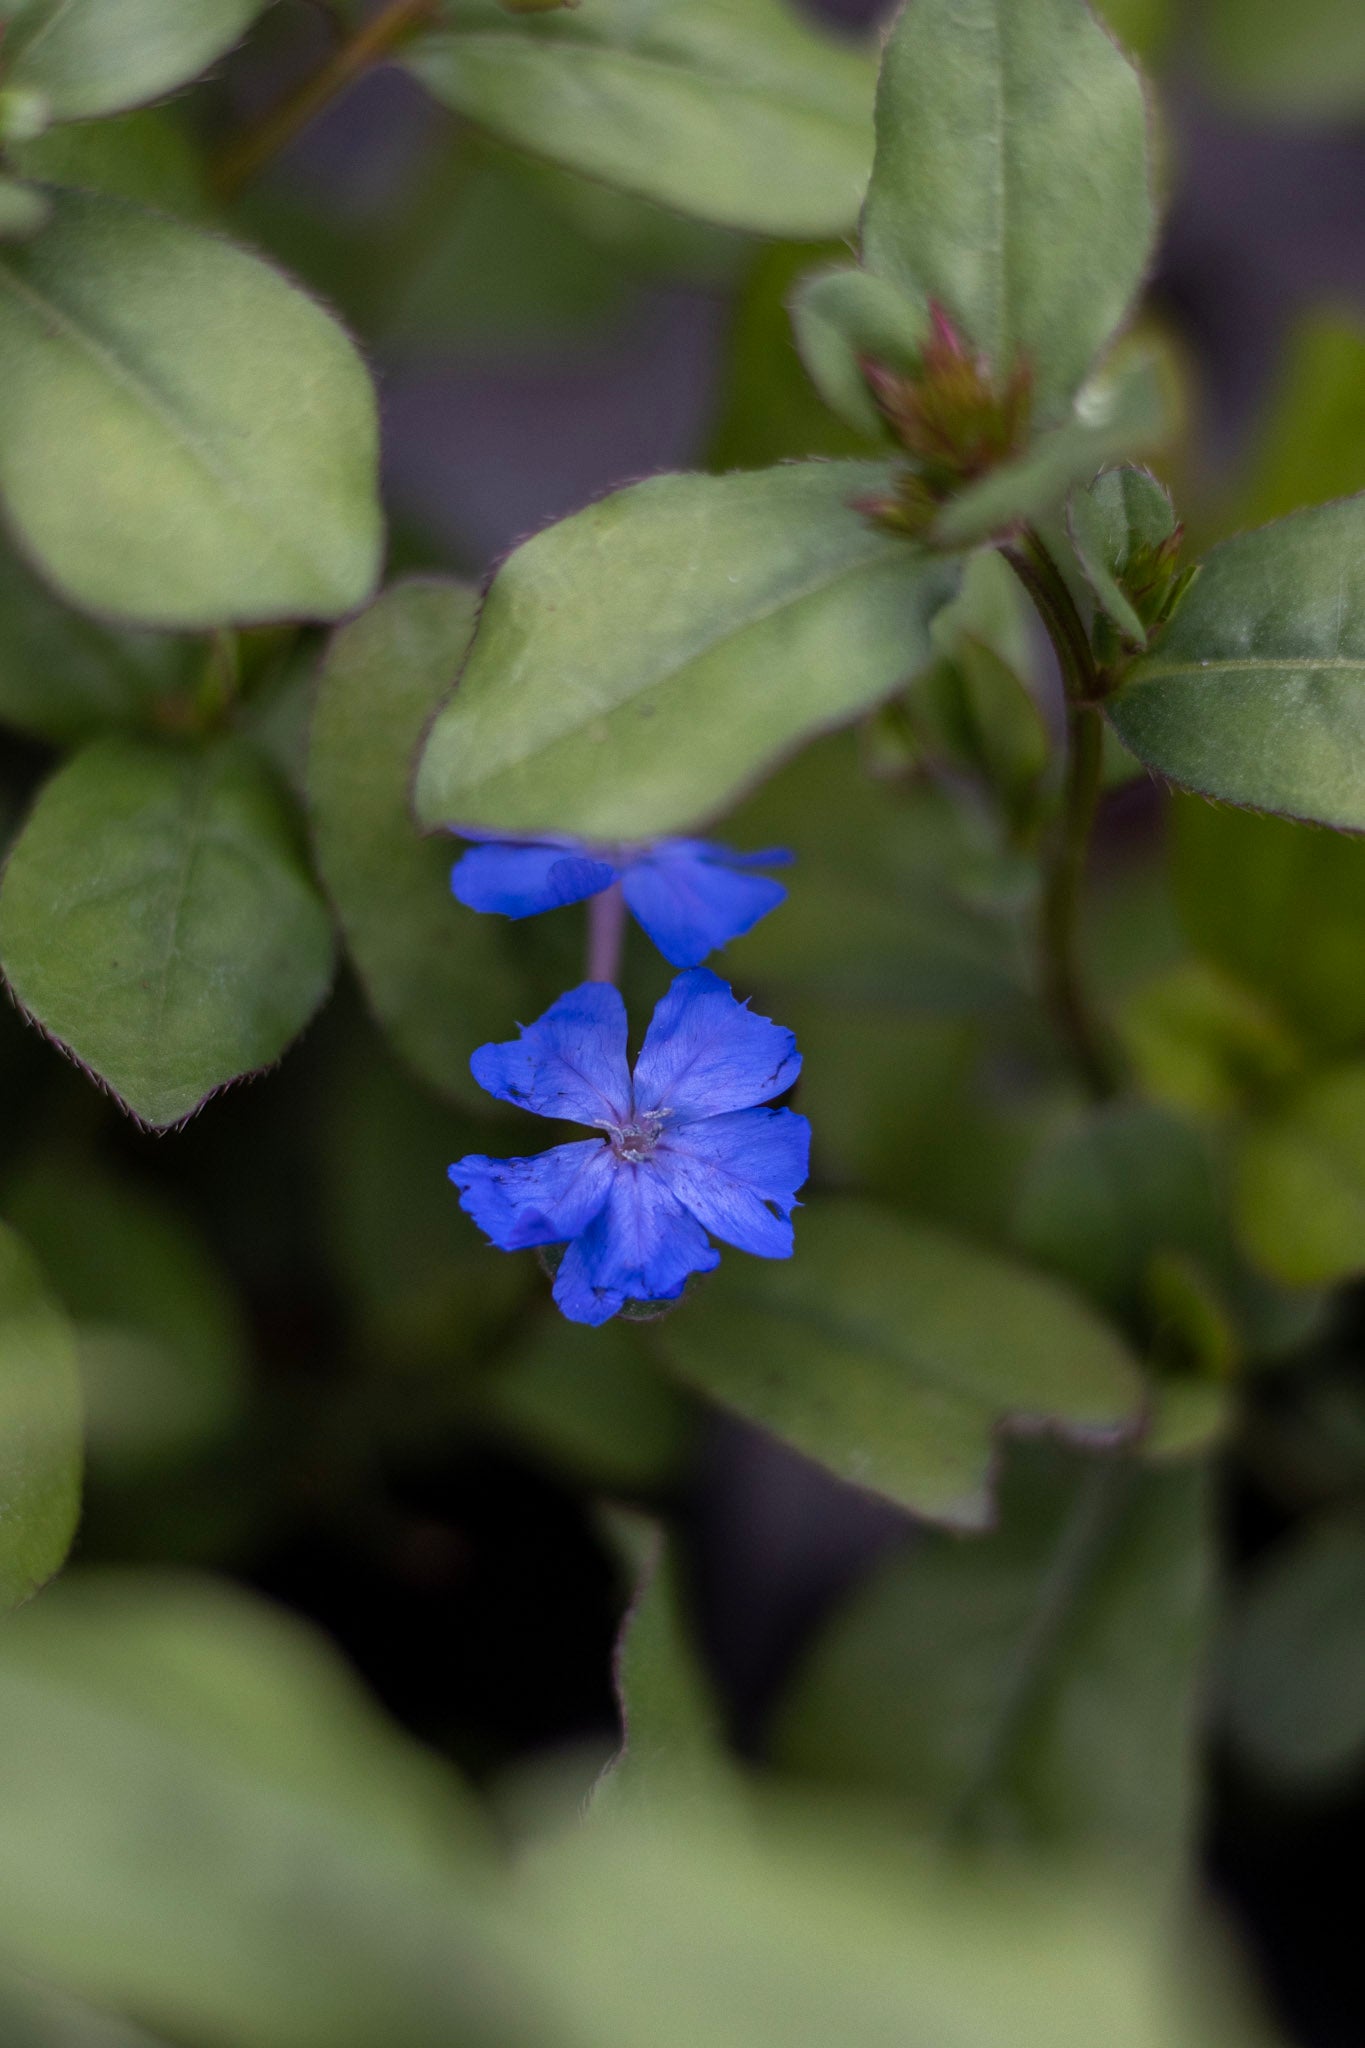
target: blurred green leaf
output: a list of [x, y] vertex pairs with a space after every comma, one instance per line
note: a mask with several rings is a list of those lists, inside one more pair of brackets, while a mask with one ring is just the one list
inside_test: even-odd
[[74, 1535], [81, 1503], [82, 1416], [70, 1323], [48, 1293], [38, 1267], [17, 1234], [0, 1225], [0, 1615], [28, 1599], [60, 1568]]
[[1365, 845], [1359, 839], [1273, 818], [1251, 816], [1181, 798], [1173, 807], [1173, 876], [1177, 908], [1187, 938], [1205, 960], [1249, 986], [1309, 1044], [1329, 1050], [1348, 1048], [1365, 1036], [1365, 979], [1360, 968], [1365, 949]]
[[1142, 1404], [1141, 1380], [1123, 1342], [1085, 1306], [1049, 1279], [967, 1242], [853, 1200], [814, 1200], [797, 1219], [797, 1255], [790, 1264], [729, 1259], [684, 1308], [659, 1324], [656, 1341], [680, 1377], [854, 1483], [885, 1495], [924, 1517], [966, 1529], [988, 1526], [997, 1432], [1006, 1426], [1047, 1426], [1084, 1440], [1112, 1442], [1136, 1428]]
[[1125, 744], [1155, 772], [1187, 788], [1234, 803], [1347, 828], [1365, 827], [1365, 496], [1305, 511], [1221, 544], [1208, 556], [1198, 579], [1152, 651], [1137, 660], [1105, 707]]
[[1173, 24], [1173, 0], [1102, 0], [1096, 11], [1125, 49], [1148, 61], [1161, 53]]
[[697, 1436], [698, 1403], [658, 1370], [638, 1328], [618, 1321], [591, 1333], [555, 1315], [542, 1317], [531, 1335], [496, 1364], [480, 1409], [495, 1426], [538, 1455], [551, 1459], [599, 1490], [652, 1493], [675, 1486], [681, 1479]]
[[11, 550], [0, 544], [0, 720], [38, 738], [64, 745], [83, 740], [111, 727], [147, 725], [159, 700], [180, 693], [205, 657], [189, 643], [161, 634], [120, 631], [100, 625], [61, 604]]
[[457, 1101], [487, 1106], [468, 1069], [472, 1049], [502, 1033], [520, 1001], [517, 983], [501, 945], [503, 921], [471, 912], [453, 900], [449, 877], [460, 848], [446, 836], [423, 841], [412, 822], [408, 802], [413, 762], [432, 714], [446, 696], [468, 648], [475, 614], [475, 594], [462, 585], [434, 580], [400, 583], [336, 636], [317, 693], [309, 761], [309, 800], [319, 867], [374, 1012], [397, 1049], [425, 1080]]
[[1182, 1875], [1191, 1848], [1196, 1796], [1194, 1743], [1201, 1656], [1211, 1619], [1212, 1572], [1205, 1479], [1193, 1470], [1154, 1474], [1131, 1464], [1019, 1447], [1010, 1453], [1001, 1479], [999, 1525], [972, 1543], [933, 1534], [899, 1550], [837, 1611], [802, 1668], [779, 1722], [777, 1759], [807, 1775], [876, 1796], [905, 1798], [919, 1823], [948, 1836], [1116, 1857], [1144, 1878], [1169, 1881]]
[[131, 1475], [181, 1459], [219, 1438], [238, 1420], [245, 1397], [246, 1334], [239, 1304], [212, 1254], [180, 1210], [157, 1192], [80, 1160], [48, 1152], [6, 1189], [5, 1213], [35, 1249], [62, 1303], [76, 1322], [92, 1466]]
[[11, 15], [0, 57], [0, 85], [41, 93], [55, 121], [83, 121], [151, 100], [196, 77], [240, 39], [267, 0], [24, 0]]
[[1365, 1065], [1354, 1065], [1315, 1075], [1294, 1095], [1250, 1124], [1243, 1136], [1236, 1183], [1236, 1215], [1240, 1235], [1252, 1256], [1269, 1275], [1287, 1285], [1307, 1287], [1336, 1283], [1365, 1273]]
[[154, 2014], [177, 2036], [271, 2048], [445, 2048], [524, 2039], [499, 2010], [501, 1987], [484, 1945], [490, 1863], [477, 1820], [452, 1778], [384, 1722], [319, 1639], [282, 1615], [230, 1588], [186, 1576], [114, 1574], [72, 1579], [7, 1627], [0, 1648], [0, 1906], [11, 1960], [101, 2005]]
[[[1223, 520], [1228, 525], [1251, 528], [1288, 515], [1307, 505], [1356, 494], [1365, 489], [1365, 327], [1358, 316], [1322, 310], [1305, 315], [1291, 332], [1276, 388], [1243, 477]], [[1362, 69], [1361, 105], [1365, 107], [1365, 73]]]
[[1295, 1073], [1303, 1053], [1282, 1019], [1253, 990], [1205, 960], [1191, 959], [1138, 987], [1128, 999], [1117, 1021], [1126, 1054], [1145, 1093], [1192, 1116], [1221, 1118], [1237, 1112], [1246, 1101]]
[[864, 262], [912, 295], [940, 303], [1003, 381], [1022, 362], [1033, 372], [1038, 425], [1060, 422], [1099, 352], [1131, 308], [1149, 259], [1156, 220], [1147, 164], [1147, 119], [1140, 79], [1082, 0], [917, 0], [900, 17], [886, 50], [877, 97], [877, 155], [861, 231]]
[[614, 1668], [621, 1732], [620, 1749], [594, 1790], [593, 1814], [636, 1808], [672, 1816], [695, 1806], [705, 1809], [737, 1792], [739, 1776], [729, 1756], [719, 1710], [698, 1654], [695, 1628], [677, 1547], [659, 1526], [618, 1513], [611, 1518], [634, 1566], [635, 1591], [618, 1638]]
[[102, 192], [209, 224], [213, 217], [204, 162], [189, 129], [175, 108], [150, 108], [110, 119], [54, 128], [9, 152], [16, 166], [26, 176], [52, 184]]
[[1292, 121], [1340, 119], [1357, 115], [1365, 104], [1365, 18], [1355, 0], [1307, 0], [1290, 10], [1279, 0], [1205, 0], [1198, 19], [1206, 69], [1223, 93], [1259, 113]]
[[[792, 458], [819, 455], [840, 457], [868, 452], [868, 432], [852, 429], [817, 389], [792, 343], [787, 299], [793, 280], [801, 275], [816, 252], [806, 245], [780, 245], [762, 251], [755, 259], [735, 309], [717, 423], [708, 454], [711, 469], [758, 468]], [[874, 414], [871, 438], [881, 438]]]
[[1327, 1518], [1307, 1524], [1276, 1548], [1255, 1574], [1234, 1614], [1227, 1651], [1225, 1693], [1227, 1716], [1235, 1741], [1247, 1759], [1276, 1781], [1318, 1791], [1365, 1762], [1365, 1531], [1350, 1520]]
[[0, 174], [0, 242], [26, 239], [37, 233], [50, 220], [51, 204], [47, 194], [35, 187], [7, 175]]
[[504, 140], [584, 174], [722, 225], [793, 237], [838, 233], [854, 223], [872, 158], [873, 57], [770, 0], [679, 0], [667, 13], [640, 7], [637, 0], [602, 0], [585, 12], [561, 8], [545, 15], [511, 15], [490, 0], [445, 0], [442, 23], [407, 47], [403, 61], [440, 100]]
[[927, 621], [952, 590], [954, 569], [875, 529], [851, 506], [886, 474], [880, 464], [822, 461], [721, 477], [663, 475], [620, 491], [540, 534], [515, 551], [493, 581], [458, 692], [436, 720], [419, 768], [416, 801], [421, 823], [477, 826], [514, 834], [561, 830], [595, 840], [648, 839], [714, 815], [798, 742], [856, 715], [909, 676], [928, 657]]
[[59, 191], [50, 225], [0, 258], [0, 497], [22, 545], [70, 600], [110, 616], [164, 626], [204, 626], [281, 617], [333, 617], [362, 602], [376, 578], [382, 533], [376, 491], [377, 428], [370, 379], [346, 336], [320, 308], [248, 252], [105, 195]]
[[91, 744], [47, 782], [12, 854], [0, 890], [0, 961], [17, 1000], [41, 1028], [112, 1091], [132, 1114], [155, 1128], [178, 1124], [218, 1087], [277, 1060], [321, 1003], [331, 981], [333, 950], [329, 919], [304, 865], [293, 819], [268, 771], [241, 741], [221, 740], [196, 749], [111, 737]]

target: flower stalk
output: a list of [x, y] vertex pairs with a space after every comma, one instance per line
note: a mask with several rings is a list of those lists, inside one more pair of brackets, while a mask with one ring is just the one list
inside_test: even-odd
[[615, 984], [619, 981], [623, 951], [627, 909], [622, 882], [618, 878], [606, 889], [589, 900], [587, 920], [588, 928], [585, 977], [587, 981]]

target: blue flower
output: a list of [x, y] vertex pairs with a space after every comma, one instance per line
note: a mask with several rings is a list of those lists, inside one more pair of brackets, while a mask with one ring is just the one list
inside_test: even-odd
[[790, 1216], [808, 1172], [810, 1126], [790, 1109], [761, 1107], [793, 1084], [802, 1066], [792, 1033], [749, 1011], [713, 972], [696, 969], [679, 975], [656, 1008], [632, 1077], [627, 1062], [627, 1017], [620, 991], [607, 983], [589, 982], [561, 997], [514, 1041], [483, 1046], [470, 1061], [474, 1077], [486, 1091], [544, 1117], [590, 1125], [606, 1135], [558, 1146], [530, 1158], [466, 1157], [449, 1169], [464, 1208], [501, 1250], [568, 1244], [554, 1283], [554, 1298], [568, 1319], [597, 1326], [614, 1316], [626, 1302], [676, 1300], [691, 1273], [713, 1270], [720, 1258], [707, 1233], [761, 1257], [790, 1257], [794, 1243]]
[[474, 910], [521, 918], [598, 895], [620, 879], [629, 909], [666, 959], [679, 968], [698, 965], [710, 952], [746, 932], [786, 897], [782, 885], [753, 870], [790, 863], [793, 855], [779, 848], [747, 854], [701, 840], [671, 839], [636, 848], [588, 849], [570, 839], [546, 839], [522, 842], [487, 840], [473, 846], [455, 865], [450, 881], [457, 900]]

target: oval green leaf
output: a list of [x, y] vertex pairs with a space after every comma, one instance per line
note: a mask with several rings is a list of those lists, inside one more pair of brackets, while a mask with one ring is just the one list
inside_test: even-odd
[[946, 1234], [851, 1200], [814, 1201], [799, 1217], [797, 1255], [790, 1263], [726, 1259], [713, 1280], [657, 1331], [665, 1358], [680, 1377], [849, 1481], [880, 1493], [921, 1516], [965, 1529], [987, 1526], [997, 1433], [1008, 1426], [1047, 1427], [1089, 1441], [1114, 1441], [1132, 1433], [1140, 1420], [1144, 1391], [1133, 1361], [1117, 1335], [1062, 1287], [1021, 1265]]
[[424, 731], [468, 647], [476, 605], [466, 586], [432, 579], [399, 584], [336, 636], [324, 667], [316, 700], [309, 756], [309, 804], [320, 874], [341, 920], [346, 942], [376, 1017], [400, 1053], [428, 1082], [461, 1102], [487, 1107], [468, 1070], [473, 1046], [499, 1036], [518, 1009], [517, 980], [502, 950], [500, 921], [464, 909], [451, 895], [450, 870], [461, 849], [447, 838], [433, 844], [418, 834], [408, 809], [412, 765]]
[[307, 873], [292, 816], [267, 769], [243, 742], [227, 740], [196, 750], [113, 737], [92, 744], [59, 771], [45, 787], [11, 855], [0, 891], [0, 961], [20, 1006], [145, 1124], [163, 1128], [180, 1122], [217, 1088], [277, 1060], [324, 999], [333, 970], [330, 920]]
[[54, 121], [79, 121], [113, 113], [155, 98], [194, 78], [238, 42], [267, 0], [23, 0], [7, 26], [0, 61], [0, 84], [41, 94]]
[[1039, 423], [1059, 419], [1139, 290], [1151, 250], [1156, 217], [1148, 173], [1147, 115], [1139, 76], [1081, 0], [909, 0], [887, 46], [877, 96], [877, 153], [862, 226], [862, 260], [907, 291], [939, 302], [1002, 375], [1024, 360], [1033, 371]]
[[616, 493], [537, 536], [512, 554], [492, 583], [458, 692], [436, 721], [419, 768], [416, 799], [419, 822], [517, 832], [567, 832], [598, 840], [647, 839], [715, 815], [799, 742], [854, 717], [912, 676], [930, 657], [928, 622], [954, 589], [957, 569], [875, 529], [851, 503], [886, 485], [886, 469], [875, 462], [800, 463], [756, 473], [658, 477]]
[[874, 59], [772, 0], [679, 0], [667, 9], [642, 9], [632, 0], [596, 0], [592, 7], [513, 15], [492, 0], [453, 0], [443, 25], [411, 45], [404, 59], [410, 69], [443, 102], [505, 141], [574, 170], [720, 225], [781, 237], [821, 236], [852, 228], [871, 167]]
[[61, 1567], [74, 1534], [81, 1505], [82, 1423], [73, 1334], [67, 1319], [50, 1297], [32, 1255], [12, 1230], [0, 1225], [0, 1615], [26, 1600]]
[[1156, 647], [1136, 662], [1106, 708], [1121, 739], [1150, 769], [1178, 784], [1232, 803], [1355, 830], [1365, 829], [1365, 495], [1299, 513], [1216, 547]]
[[366, 370], [344, 332], [313, 301], [245, 250], [105, 195], [54, 190], [52, 220], [39, 234], [0, 253], [0, 504], [24, 549], [71, 601], [109, 616], [161, 626], [203, 627], [276, 618], [335, 617], [364, 601], [377, 575], [381, 543], [375, 402]]

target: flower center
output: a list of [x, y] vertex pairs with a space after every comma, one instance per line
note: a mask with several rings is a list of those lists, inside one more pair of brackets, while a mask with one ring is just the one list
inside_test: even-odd
[[654, 1152], [669, 1111], [638, 1112], [635, 1118], [621, 1125], [605, 1123], [601, 1126], [607, 1131], [612, 1149], [619, 1159], [634, 1164], [647, 1160]]

